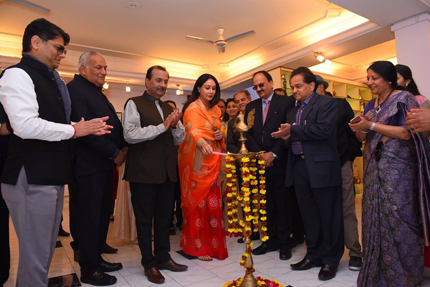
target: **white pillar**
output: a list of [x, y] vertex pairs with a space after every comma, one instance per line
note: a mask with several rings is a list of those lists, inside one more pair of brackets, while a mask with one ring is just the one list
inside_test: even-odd
[[402, 20], [394, 24], [391, 29], [395, 34], [396, 47], [397, 53], [397, 60], [399, 64], [403, 64], [409, 66], [412, 71], [413, 77], [416, 82], [421, 94], [430, 99], [430, 75], [429, 71], [430, 65], [430, 13], [423, 13], [418, 15]]

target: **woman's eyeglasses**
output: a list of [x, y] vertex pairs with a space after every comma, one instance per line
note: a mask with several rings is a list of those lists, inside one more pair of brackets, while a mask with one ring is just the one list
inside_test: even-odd
[[376, 147], [376, 149], [374, 155], [375, 161], [379, 161], [381, 159], [381, 155], [382, 151], [383, 142], [379, 141]]
[[43, 38], [39, 36], [39, 38], [40, 38], [46, 42], [50, 43], [57, 51], [58, 53], [58, 55], [62, 55], [64, 53], [65, 56], [67, 53], [67, 51], [64, 46], [60, 45], [57, 45], [50, 42], [50, 41]]

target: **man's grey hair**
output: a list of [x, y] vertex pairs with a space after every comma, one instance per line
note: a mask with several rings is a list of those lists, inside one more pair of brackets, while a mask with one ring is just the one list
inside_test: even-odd
[[235, 99], [235, 96], [238, 94], [243, 93], [245, 94], [247, 98], [251, 100], [251, 96], [248, 90], [240, 90], [238, 91], [234, 94], [233, 99]]
[[81, 65], [82, 65], [87, 68], [88, 68], [87, 63], [88, 65], [88, 57], [95, 54], [103, 57], [103, 55], [99, 52], [90, 50], [85, 52], [79, 57], [78, 66], [78, 70], [79, 70]]

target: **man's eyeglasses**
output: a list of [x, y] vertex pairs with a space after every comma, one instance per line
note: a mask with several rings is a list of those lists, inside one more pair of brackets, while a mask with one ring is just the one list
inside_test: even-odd
[[48, 40], [45, 39], [39, 36], [39, 38], [40, 38], [46, 42], [50, 43], [57, 51], [58, 53], [58, 55], [60, 55], [64, 53], [65, 56], [67, 53], [67, 51], [64, 46], [61, 45], [57, 45], [52, 43]]
[[376, 149], [374, 155], [375, 161], [379, 161], [381, 159], [381, 155], [382, 151], [383, 142], [379, 141], [376, 147]]
[[254, 85], [253, 88], [253, 90], [257, 90], [258, 86], [261, 90], [263, 88], [265, 84], [263, 83], [259, 83], [258, 85]]

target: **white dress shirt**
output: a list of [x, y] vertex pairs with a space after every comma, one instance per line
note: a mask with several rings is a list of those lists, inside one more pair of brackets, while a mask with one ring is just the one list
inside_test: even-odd
[[[134, 101], [129, 100], [125, 107], [123, 121], [123, 130], [124, 138], [128, 143], [133, 144], [151, 140], [155, 138], [166, 131], [164, 124], [162, 123], [156, 126], [152, 125], [141, 128], [140, 115]], [[181, 144], [185, 138], [185, 129], [180, 120], [175, 129], [171, 129], [175, 146]], [[164, 120], [163, 114], [160, 106], [156, 100], [156, 105], [159, 112], [163, 120]]]
[[39, 108], [34, 85], [29, 75], [23, 70], [19, 68], [11, 68], [5, 71], [0, 81], [0, 100], [6, 112], [15, 135], [23, 139], [35, 139], [49, 141], [57, 141], [66, 140], [72, 138], [74, 134], [74, 129], [71, 125], [52, 122], [40, 118], [38, 112]]

